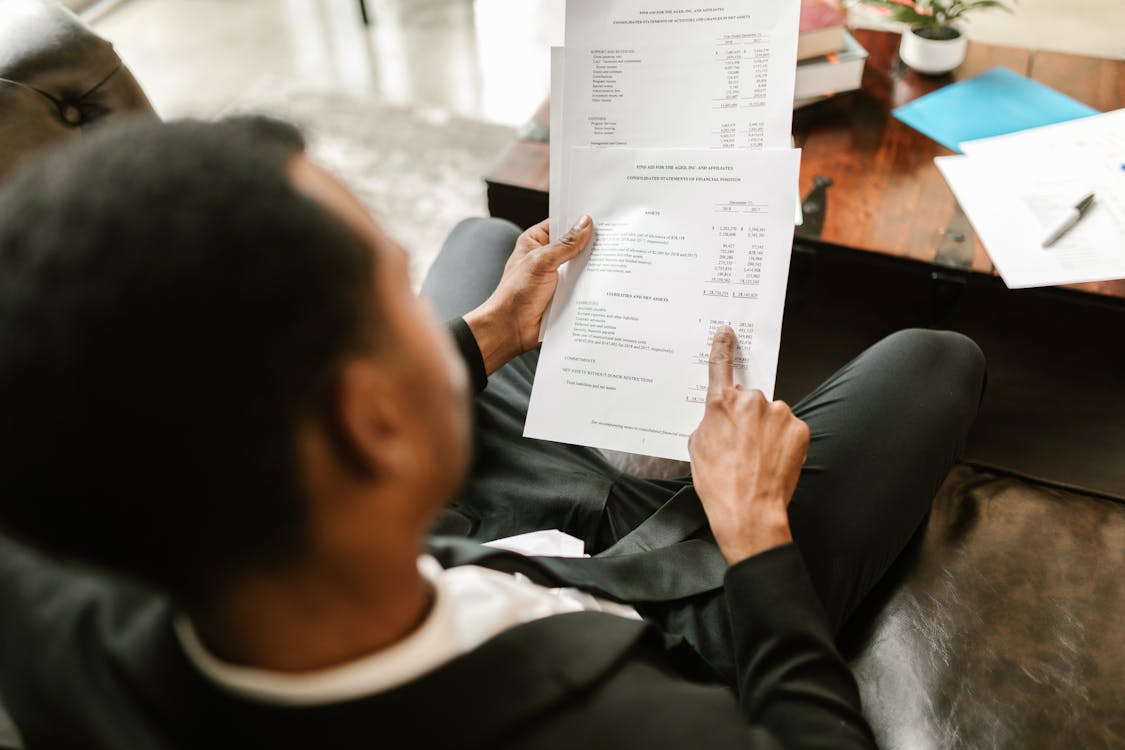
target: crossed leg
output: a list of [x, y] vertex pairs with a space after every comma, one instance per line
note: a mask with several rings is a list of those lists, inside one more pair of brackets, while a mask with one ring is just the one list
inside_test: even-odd
[[[923, 520], [944, 477], [960, 455], [980, 401], [984, 377], [984, 357], [972, 340], [950, 331], [910, 330], [893, 334], [859, 355], [794, 407], [794, 413], [809, 425], [812, 435], [808, 458], [789, 509], [792, 532], [832, 624], [838, 629], [888, 569]], [[496, 373], [484, 398], [502, 402], [508, 422], [486, 419], [481, 430], [512, 433], [497, 441], [494, 435], [477, 436], [487, 456], [478, 471], [500, 470], [506, 444], [522, 480], [500, 483], [502, 497], [495, 497], [496, 485], [477, 493], [477, 501], [488, 504], [483, 515], [508, 517], [507, 504], [535, 504], [537, 489], [547, 485], [552, 500], [570, 491], [574, 505], [588, 512], [558, 514], [537, 517], [524, 515], [525, 528], [492, 527], [493, 532], [517, 533], [552, 524], [586, 538], [588, 545], [605, 544], [607, 526], [615, 528], [608, 541], [640, 523], [676, 492], [690, 485], [690, 479], [659, 481], [623, 476], [592, 450], [520, 438], [536, 357], [529, 355]], [[468, 220], [453, 232], [422, 290], [444, 318], [463, 314], [484, 300], [495, 287], [519, 230], [498, 220]], [[673, 633], [694, 628], [683, 620], [699, 616], [677, 611], [660, 618]], [[602, 527], [590, 529], [591, 517]]]

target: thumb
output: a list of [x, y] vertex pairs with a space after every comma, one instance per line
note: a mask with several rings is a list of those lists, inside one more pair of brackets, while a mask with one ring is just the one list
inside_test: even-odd
[[589, 215], [582, 215], [570, 230], [565, 233], [559, 240], [541, 248], [535, 253], [540, 256], [542, 263], [553, 270], [575, 257], [587, 247], [593, 234], [593, 223]]

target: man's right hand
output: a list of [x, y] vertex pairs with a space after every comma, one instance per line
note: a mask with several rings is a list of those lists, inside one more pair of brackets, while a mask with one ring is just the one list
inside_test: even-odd
[[708, 393], [704, 418], [688, 440], [694, 484], [721, 552], [731, 565], [770, 548], [792, 541], [787, 510], [807, 454], [810, 437], [808, 426], [796, 417], [784, 402], [767, 400], [761, 391], [744, 389], [733, 382], [733, 358], [736, 339], [734, 330], [724, 325], [715, 333], [710, 357]]

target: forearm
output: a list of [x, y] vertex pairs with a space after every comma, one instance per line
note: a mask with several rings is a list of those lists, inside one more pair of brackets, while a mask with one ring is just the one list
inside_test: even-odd
[[462, 318], [456, 318], [447, 322], [446, 326], [468, 370], [474, 393], [478, 393], [486, 387], [489, 373], [486, 369], [482, 354], [474, 334], [467, 322]]
[[523, 353], [518, 329], [508, 315], [492, 307], [487, 303], [464, 315], [465, 322], [471, 331], [475, 340], [487, 375], [491, 375], [517, 356]]
[[745, 560], [774, 548], [793, 542], [786, 506], [784, 502], [774, 502], [766, 509], [750, 513], [742, 513], [720, 523], [711, 522], [711, 527], [721, 552], [729, 565], [734, 566]]
[[858, 688], [850, 671], [836, 649], [823, 609], [813, 590], [799, 552], [792, 543], [765, 551], [729, 568], [725, 581], [725, 592], [734, 641], [740, 703], [750, 721], [778, 739], [783, 747], [829, 746], [839, 748], [875, 748], [874, 738], [861, 712]]

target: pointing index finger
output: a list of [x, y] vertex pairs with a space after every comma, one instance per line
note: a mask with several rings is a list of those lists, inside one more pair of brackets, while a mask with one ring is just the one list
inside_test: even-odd
[[730, 326], [723, 325], [718, 328], [713, 338], [709, 362], [709, 374], [708, 397], [714, 397], [720, 395], [724, 390], [733, 386], [733, 354], [736, 338], [733, 330]]

